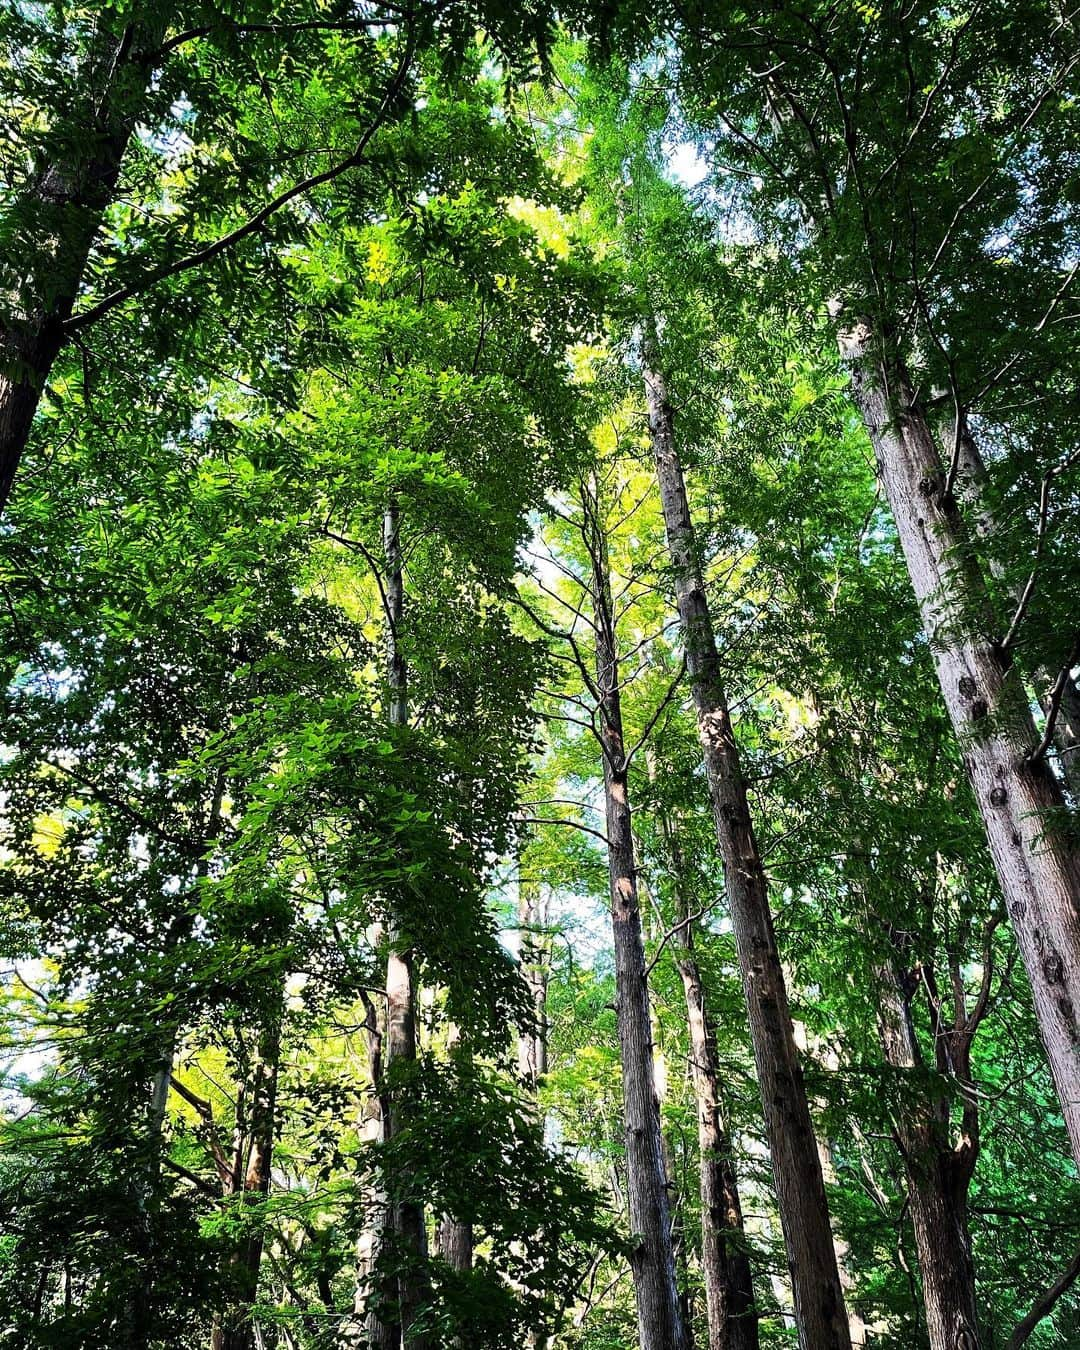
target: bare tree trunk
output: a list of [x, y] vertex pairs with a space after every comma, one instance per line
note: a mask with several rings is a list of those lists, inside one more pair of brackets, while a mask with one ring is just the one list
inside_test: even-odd
[[677, 598], [718, 843], [724, 860], [726, 893], [739, 957], [781, 1221], [788, 1257], [800, 1344], [803, 1350], [850, 1350], [850, 1336], [831, 1232], [824, 1183], [788, 1003], [786, 986], [775, 937], [765, 875], [750, 816], [746, 790], [730, 720], [715, 641], [674, 434], [672, 413], [655, 361], [655, 336], [647, 333], [645, 381], [650, 428], [670, 554], [676, 577]]
[[235, 1280], [235, 1293], [229, 1317], [220, 1325], [220, 1337], [213, 1350], [253, 1350], [256, 1340], [251, 1314], [257, 1299], [260, 1270], [264, 1245], [264, 1217], [260, 1211], [270, 1190], [281, 1038], [281, 1010], [279, 1006], [269, 1017], [259, 1038], [256, 1060], [251, 1073], [250, 1091], [244, 1094], [251, 1104], [244, 1135], [236, 1152], [236, 1189], [241, 1194], [244, 1206], [254, 1210], [247, 1220], [250, 1228], [230, 1263]]
[[520, 963], [522, 975], [530, 994], [534, 1018], [532, 1027], [523, 1031], [518, 1040], [518, 1073], [531, 1091], [535, 1092], [540, 1080], [547, 1073], [547, 988], [550, 975], [550, 944], [546, 933], [549, 917], [550, 895], [533, 882], [521, 878], [519, 882], [518, 915], [520, 939]]
[[[519, 934], [519, 959], [523, 978], [530, 993], [534, 1016], [533, 1025], [520, 1033], [518, 1040], [518, 1072], [528, 1091], [535, 1096], [541, 1080], [548, 1071], [548, 1037], [547, 996], [551, 963], [551, 944], [549, 934], [551, 891], [519, 873], [518, 912]], [[526, 1350], [546, 1350], [552, 1340], [545, 1332], [532, 1328], [526, 1332]]]
[[[992, 539], [997, 530], [997, 524], [986, 498], [987, 471], [978, 444], [965, 420], [961, 427], [958, 466], [956, 477], [956, 496], [967, 509], [976, 533], [982, 538]], [[1054, 730], [1054, 738], [1065, 780], [1074, 799], [1080, 804], [1080, 688], [1070, 674], [1065, 680]], [[1036, 693], [1045, 715], [1051, 713], [1051, 691], [1057, 678], [1057, 674], [1040, 663], [1032, 672]], [[991, 563], [991, 571], [1000, 577], [1000, 568]], [[1013, 597], [1019, 604], [1021, 592], [1017, 589]]]
[[[450, 1214], [443, 1214], [436, 1225], [436, 1244], [438, 1253], [456, 1272], [464, 1272], [472, 1269], [474, 1257], [474, 1240], [472, 1223]], [[460, 1027], [451, 1023], [448, 1030], [447, 1049], [451, 1061], [468, 1069], [472, 1062], [468, 1048], [462, 1037]]]
[[[967, 1216], [967, 1193], [978, 1151], [977, 1112], [973, 1097], [965, 1105], [965, 1124], [957, 1146], [950, 1139], [950, 1106], [946, 1097], [929, 1103], [916, 1096], [912, 1109], [897, 1120], [897, 1136], [904, 1160], [931, 1350], [980, 1350], [974, 1265]], [[917, 1070], [923, 1061], [912, 1021], [911, 1004], [916, 978], [890, 962], [880, 968], [881, 994], [879, 1009], [880, 1035], [885, 1061], [896, 1070]], [[961, 1069], [968, 1069], [967, 1052], [963, 1049]], [[944, 1033], [935, 1040], [944, 1049]]]
[[1032, 754], [1040, 743], [1019, 673], [994, 640], [995, 627], [983, 578], [973, 558], [956, 500], [947, 492], [941, 460], [927, 418], [899, 362], [881, 363], [870, 326], [861, 322], [840, 336], [841, 351], [851, 370], [853, 394], [874, 445], [881, 479], [894, 517], [952, 725], [961, 745], [966, 769], [981, 812], [1004, 897], [1032, 988], [1036, 1013], [1076, 1160], [1080, 1159], [1080, 862], [1061, 822], [1067, 810], [1061, 788], [1043, 759]]
[[596, 638], [596, 672], [599, 694], [619, 1040], [622, 1070], [628, 1206], [635, 1246], [630, 1258], [637, 1306], [640, 1350], [685, 1350], [685, 1333], [681, 1323], [671, 1236], [671, 1217], [662, 1152], [659, 1112], [653, 1077], [653, 1051], [628, 783], [628, 772], [620, 702], [618, 653], [605, 538], [597, 501], [592, 502], [590, 547]]
[[[358, 1342], [368, 1350], [395, 1350], [395, 1331], [382, 1317], [379, 1302], [379, 1261], [383, 1238], [390, 1228], [388, 1197], [377, 1173], [366, 1181], [364, 1195], [364, 1227], [357, 1244], [357, 1274], [354, 1301], [355, 1319], [343, 1328], [343, 1341], [350, 1346]], [[382, 1092], [383, 1068], [383, 1046], [385, 1038], [385, 1010], [365, 996], [365, 1035], [371, 1092], [365, 1105], [360, 1134], [366, 1143], [375, 1144], [385, 1136], [385, 1104]]]
[[153, 68], [152, 56], [160, 47], [172, 13], [172, 5], [141, 4], [127, 24], [115, 31], [116, 11], [103, 10], [85, 62], [71, 79], [76, 93], [71, 114], [56, 128], [51, 155], [38, 164], [31, 180], [14, 207], [29, 248], [20, 312], [0, 325], [0, 512], [5, 506], [46, 381], [64, 340], [63, 325], [71, 315], [89, 254], [104, 212], [114, 196], [123, 158], [144, 100]]
[[437, 1242], [439, 1255], [455, 1271], [464, 1272], [473, 1268], [473, 1232], [471, 1224], [444, 1215], [437, 1226]]
[[716, 1040], [708, 1019], [705, 991], [694, 949], [695, 926], [685, 891], [685, 866], [676, 831], [666, 812], [660, 811], [660, 824], [677, 903], [676, 927], [673, 938], [686, 1003], [691, 1074], [697, 1113], [702, 1241], [701, 1268], [706, 1301], [709, 1350], [759, 1350], [758, 1320], [740, 1198], [730, 1138], [724, 1124], [719, 1087], [720, 1075]]
[[[422, 1264], [426, 1254], [426, 1232], [422, 1200], [407, 1194], [407, 1178], [397, 1177], [390, 1189], [394, 1195], [390, 1217], [395, 1260], [399, 1268], [397, 1283], [397, 1306], [403, 1350], [424, 1350], [428, 1339], [414, 1327], [422, 1298]], [[388, 714], [391, 725], [402, 727], [408, 724], [409, 708], [407, 668], [400, 641], [405, 600], [399, 510], [393, 501], [383, 513], [383, 546], [386, 569], [384, 582], [387, 610], [387, 635], [386, 639]], [[403, 944], [394, 924], [388, 930], [386, 1039], [384, 1049], [384, 1071], [390, 1075], [415, 1062], [417, 1049], [415, 1016], [416, 996], [413, 951]], [[401, 1105], [388, 1098], [383, 1112], [384, 1139], [392, 1140], [403, 1128]]]

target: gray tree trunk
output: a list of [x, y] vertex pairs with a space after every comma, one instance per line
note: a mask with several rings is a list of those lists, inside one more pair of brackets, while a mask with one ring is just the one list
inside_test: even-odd
[[860, 323], [840, 335], [841, 352], [852, 374], [852, 389], [877, 457], [877, 466], [896, 525], [949, 714], [983, 821], [1006, 905], [1033, 991], [1035, 1010], [1075, 1159], [1080, 1162], [1080, 909], [1080, 858], [1062, 823], [1067, 809], [1061, 788], [1045, 761], [1030, 759], [1039, 739], [1021, 676], [995, 644], [996, 621], [955, 500], [944, 496], [945, 475], [927, 416], [898, 362], [884, 368], [870, 325]]
[[841, 352], [851, 371], [853, 394], [875, 449], [880, 477], [894, 518], [946, 704], [983, 819], [1005, 901], [1032, 988], [1036, 1013], [1076, 1160], [1080, 1159], [1080, 860], [1062, 824], [1066, 809], [1062, 789], [1044, 761], [1031, 759], [1039, 739], [1020, 675], [994, 643], [996, 628], [982, 575], [974, 561], [957, 503], [945, 495], [943, 466], [925, 411], [915, 397], [905, 371], [896, 363], [882, 364], [871, 327], [860, 322], [840, 335]]
[[628, 1209], [635, 1247], [630, 1257], [636, 1299], [640, 1350], [686, 1350], [685, 1332], [681, 1322], [671, 1234], [671, 1213], [662, 1153], [660, 1120], [653, 1075], [653, 1052], [625, 748], [620, 701], [618, 652], [603, 523], [594, 517], [591, 545], [592, 582], [596, 636], [596, 678], [598, 686], [615, 964], [617, 1016], [622, 1075]]
[[518, 915], [520, 939], [520, 964], [523, 978], [529, 991], [533, 1012], [533, 1025], [520, 1034], [518, 1041], [518, 1066], [520, 1077], [534, 1093], [540, 1080], [547, 1073], [547, 989], [550, 972], [550, 940], [547, 935], [549, 898], [536, 883], [521, 878], [519, 882]]
[[669, 548], [676, 579], [677, 599], [718, 844], [724, 861], [726, 894], [739, 958], [781, 1222], [788, 1258], [800, 1345], [803, 1350], [850, 1350], [850, 1336], [831, 1232], [825, 1189], [770, 911], [766, 879], [751, 820], [746, 789], [732, 728], [674, 432], [673, 416], [655, 358], [655, 337], [647, 337], [645, 381], [650, 429]]
[[[997, 524], [986, 498], [987, 473], [979, 446], [965, 420], [961, 427], [960, 452], [955, 480], [957, 497], [967, 509], [976, 533], [981, 538], [992, 539], [997, 531]], [[1054, 730], [1054, 737], [1064, 777], [1074, 800], [1080, 804], [1080, 690], [1075, 679], [1069, 676], [1065, 682]], [[1050, 693], [1058, 674], [1040, 664], [1032, 672], [1037, 696], [1045, 715], [1050, 713]], [[991, 562], [990, 566], [995, 575], [1000, 575], [1000, 569]], [[1021, 594], [1017, 591], [1013, 597], [1018, 603]]]

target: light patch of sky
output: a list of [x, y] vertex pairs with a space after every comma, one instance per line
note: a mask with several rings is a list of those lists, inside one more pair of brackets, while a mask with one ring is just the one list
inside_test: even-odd
[[665, 152], [668, 171], [676, 181], [688, 188], [696, 187], [706, 179], [710, 171], [708, 163], [701, 155], [697, 147], [692, 141], [665, 144]]

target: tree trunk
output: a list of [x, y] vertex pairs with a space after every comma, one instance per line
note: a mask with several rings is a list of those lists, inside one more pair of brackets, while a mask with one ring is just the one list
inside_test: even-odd
[[547, 1073], [547, 989], [550, 972], [550, 944], [546, 932], [550, 898], [534, 883], [520, 879], [519, 884], [518, 913], [520, 940], [519, 959], [523, 978], [529, 991], [533, 1012], [533, 1025], [521, 1033], [518, 1040], [518, 1073], [531, 1092], [535, 1092], [540, 1080]]
[[660, 825], [675, 893], [677, 928], [672, 939], [678, 953], [676, 960], [686, 1002], [691, 1075], [697, 1113], [702, 1241], [701, 1265], [706, 1304], [709, 1350], [759, 1350], [758, 1320], [740, 1198], [730, 1142], [721, 1110], [719, 1061], [715, 1037], [710, 1026], [706, 1006], [706, 995], [694, 949], [694, 927], [685, 890], [685, 867], [676, 832], [666, 812], [660, 811]]
[[[547, 1074], [548, 1062], [547, 990], [550, 978], [551, 946], [549, 933], [551, 890], [547, 890], [519, 873], [518, 915], [519, 927], [519, 959], [523, 978], [530, 993], [534, 1016], [533, 1026], [523, 1030], [518, 1039], [518, 1066], [519, 1074], [528, 1091], [535, 1097], [541, 1079]], [[526, 1333], [526, 1350], [546, 1350], [552, 1339], [544, 1332], [530, 1328]]]
[[[257, 1341], [251, 1313], [256, 1303], [264, 1241], [265, 1216], [261, 1211], [270, 1190], [281, 1038], [282, 1008], [280, 1002], [268, 1016], [259, 1035], [254, 1064], [238, 1085], [235, 1125], [231, 1163], [220, 1162], [224, 1198], [239, 1197], [243, 1209], [242, 1220], [248, 1231], [228, 1260], [227, 1272], [231, 1285], [229, 1303], [223, 1315], [215, 1320], [211, 1335], [211, 1350], [253, 1350]], [[209, 1103], [202, 1103], [205, 1112], [210, 1112]]]
[[[967, 1217], [967, 1192], [977, 1154], [977, 1132], [968, 1127], [958, 1149], [950, 1140], [949, 1100], [942, 1098], [930, 1103], [916, 1099], [913, 1110], [897, 1120], [897, 1134], [904, 1160], [931, 1350], [980, 1350], [974, 1266]], [[890, 962], [880, 968], [879, 1030], [885, 1061], [896, 1070], [911, 1071], [921, 1066], [922, 1058], [912, 1021], [911, 1002], [915, 981]]]
[[[457, 1273], [472, 1270], [474, 1257], [474, 1240], [472, 1224], [451, 1214], [443, 1214], [436, 1225], [436, 1244], [438, 1253]], [[471, 1068], [472, 1062], [469, 1050], [462, 1038], [460, 1027], [452, 1023], [448, 1026], [447, 1047], [449, 1058], [460, 1067]]]
[[[354, 1301], [355, 1318], [343, 1327], [342, 1340], [347, 1345], [359, 1344], [366, 1350], [395, 1350], [395, 1331], [382, 1317], [378, 1302], [380, 1276], [379, 1261], [384, 1236], [389, 1229], [390, 1220], [387, 1195], [379, 1177], [377, 1173], [364, 1181], [364, 1227], [357, 1244], [357, 1274]], [[364, 1109], [360, 1136], [369, 1145], [383, 1140], [385, 1129], [385, 1104], [383, 1094], [383, 1046], [385, 1039], [385, 1009], [367, 998], [365, 1005], [365, 1036], [371, 1092]]]
[[1080, 1159], [1080, 860], [1061, 823], [1066, 809], [1061, 787], [1044, 761], [1031, 758], [1039, 739], [1020, 676], [993, 640], [995, 627], [983, 578], [973, 558], [956, 500], [946, 494], [941, 460], [927, 418], [898, 362], [885, 366], [876, 355], [874, 334], [866, 323], [840, 335], [841, 352], [850, 367], [854, 396], [876, 452], [879, 472], [894, 517], [952, 725], [961, 745], [967, 773], [982, 815], [999, 879], [1033, 992], [1036, 1013], [1070, 1138], [1074, 1160]]
[[137, 5], [133, 18], [118, 32], [111, 31], [103, 12], [87, 58], [72, 80], [78, 92], [71, 115], [55, 130], [52, 154], [40, 162], [16, 206], [29, 254], [19, 312], [0, 325], [0, 512], [5, 506], [45, 384], [64, 339], [63, 326], [71, 314], [103, 212], [113, 199], [124, 154], [143, 104], [153, 68], [152, 56], [160, 47], [171, 16], [172, 5]]
[[655, 337], [646, 339], [647, 363], [645, 378], [650, 427], [669, 548], [676, 577], [677, 599], [718, 844], [724, 861], [726, 895], [737, 946], [782, 1227], [788, 1256], [800, 1346], [805, 1350], [850, 1350], [850, 1337], [833, 1244], [823, 1178], [788, 1005], [787, 994], [769, 906], [766, 879], [751, 820], [746, 791], [720, 673], [720, 666], [674, 434], [672, 412], [654, 362]]
[[470, 1223], [444, 1216], [439, 1222], [437, 1230], [438, 1255], [455, 1271], [464, 1272], [473, 1268], [473, 1231]]
[[[422, 1202], [408, 1193], [407, 1178], [398, 1177], [390, 1190], [395, 1191], [390, 1217], [397, 1267], [397, 1306], [403, 1350], [424, 1350], [428, 1339], [414, 1327], [422, 1298], [423, 1271], [421, 1266], [426, 1255], [426, 1232]], [[404, 586], [399, 511], [395, 502], [384, 511], [383, 544], [386, 573], [384, 582], [387, 610], [387, 632], [386, 641], [388, 718], [393, 727], [407, 726], [409, 713], [407, 668], [400, 641], [404, 612]], [[412, 950], [404, 945], [394, 923], [388, 930], [387, 987], [387, 1025], [384, 1052], [384, 1070], [392, 1076], [416, 1061], [415, 976]], [[403, 1127], [401, 1104], [389, 1099], [384, 1109], [384, 1138], [392, 1140]]]
[[[969, 517], [978, 536], [991, 539], [996, 532], [997, 525], [986, 498], [987, 473], [979, 446], [965, 420], [961, 428], [960, 450], [956, 478], [956, 496], [969, 511]], [[1080, 688], [1070, 674], [1065, 682], [1054, 730], [1054, 739], [1064, 777], [1074, 800], [1080, 804]], [[1032, 672], [1036, 692], [1044, 714], [1050, 713], [1050, 692], [1058, 676], [1041, 663]], [[1000, 576], [1000, 569], [991, 562], [990, 567], [995, 576]], [[1013, 598], [1019, 603], [1020, 591], [1015, 591]]]
[[640, 1350], [684, 1350], [685, 1340], [681, 1323], [671, 1236], [671, 1217], [662, 1152], [659, 1112], [653, 1077], [653, 1052], [628, 784], [628, 772], [622, 724], [617, 646], [603, 523], [594, 517], [591, 546], [592, 586], [595, 611], [597, 684], [599, 693], [609, 872], [614, 945], [617, 1016], [622, 1071], [628, 1207], [635, 1246], [630, 1258], [636, 1298]]
[[741, 1205], [729, 1139], [722, 1120], [718, 1087], [719, 1074], [715, 1039], [708, 1025], [703, 984], [692, 948], [683, 944], [677, 963], [685, 994], [690, 1036], [691, 1070], [697, 1110], [702, 1221], [702, 1273], [705, 1290], [710, 1350], [757, 1350], [759, 1339], [751, 1269], [747, 1252]]

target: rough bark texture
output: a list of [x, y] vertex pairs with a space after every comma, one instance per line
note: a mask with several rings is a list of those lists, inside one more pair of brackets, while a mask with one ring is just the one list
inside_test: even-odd
[[706, 994], [694, 949], [694, 924], [685, 890], [683, 859], [675, 826], [664, 812], [660, 822], [677, 899], [676, 960], [686, 1002], [691, 1075], [697, 1114], [702, 1241], [701, 1266], [706, 1305], [709, 1350], [759, 1350], [758, 1318], [740, 1199], [730, 1140], [722, 1115], [718, 1051], [706, 1009]]
[[981, 573], [975, 564], [956, 500], [946, 495], [943, 468], [925, 411], [914, 396], [905, 371], [893, 362], [886, 371], [878, 357], [873, 332], [863, 323], [840, 335], [841, 351], [850, 367], [854, 397], [873, 443], [883, 486], [892, 510], [952, 725], [961, 745], [968, 777], [979, 805], [1005, 900], [1033, 991], [1035, 1009], [1069, 1133], [1074, 1158], [1080, 1160], [1080, 862], [1060, 822], [1066, 809], [1061, 787], [1044, 761], [1030, 758], [1039, 740], [1020, 676], [994, 643], [995, 625]]
[[[998, 527], [986, 497], [987, 471], [977, 442], [965, 420], [961, 426], [958, 462], [955, 480], [957, 497], [965, 507], [976, 534], [982, 538], [993, 539]], [[1074, 799], [1080, 803], [1080, 688], [1071, 675], [1065, 682], [1054, 730], [1054, 738], [1063, 774]], [[1032, 672], [1036, 693], [1045, 715], [1050, 712], [1050, 693], [1058, 674], [1040, 664]], [[995, 576], [1000, 576], [1000, 569], [991, 560], [990, 567]], [[1018, 590], [1013, 597], [1019, 603], [1020, 594]]]
[[172, 5], [137, 5], [127, 25], [111, 30], [107, 16], [102, 18], [85, 61], [72, 80], [78, 90], [69, 113], [52, 138], [52, 153], [37, 164], [32, 177], [13, 207], [29, 252], [19, 310], [0, 324], [0, 511], [4, 509], [46, 380], [64, 340], [63, 325], [70, 316], [102, 214], [114, 196], [121, 164], [145, 97], [153, 66], [152, 55], [160, 46], [172, 12]]
[[473, 1233], [471, 1224], [445, 1216], [440, 1221], [437, 1228], [437, 1243], [439, 1256], [455, 1271], [463, 1272], [471, 1269], [473, 1264]]
[[[954, 1143], [951, 1137], [950, 1103], [945, 1096], [928, 1103], [917, 1093], [909, 1108], [897, 1121], [897, 1135], [903, 1155], [931, 1350], [980, 1350], [974, 1268], [967, 1214], [967, 1195], [978, 1152], [978, 1116], [974, 1096], [966, 1099], [959, 1139]], [[885, 1062], [899, 1071], [919, 1069], [923, 1060], [912, 1021], [911, 1003], [917, 978], [891, 962], [880, 967], [879, 1030]], [[970, 1036], [961, 1028], [955, 1036], [942, 1027], [935, 1039], [942, 1062], [939, 1067], [968, 1081], [970, 1072]]]
[[606, 551], [601, 523], [595, 522], [592, 555], [596, 637], [596, 676], [601, 699], [600, 716], [615, 964], [617, 1015], [622, 1075], [628, 1209], [635, 1245], [631, 1260], [638, 1318], [640, 1350], [685, 1350], [685, 1333], [680, 1319], [671, 1233], [671, 1217], [662, 1152], [659, 1111], [653, 1080], [653, 1051], [624, 741], [619, 690], [619, 666]]
[[534, 1019], [533, 1024], [518, 1037], [518, 1066], [520, 1076], [531, 1091], [535, 1092], [540, 1080], [547, 1073], [547, 989], [550, 972], [550, 941], [546, 932], [549, 921], [550, 896], [540, 887], [523, 879], [519, 882], [518, 915], [520, 938], [520, 963], [522, 975], [530, 994]]
[[805, 1350], [850, 1350], [850, 1337], [831, 1233], [825, 1189], [804, 1083], [795, 1045], [785, 983], [774, 932], [765, 876], [750, 816], [745, 783], [732, 730], [715, 641], [674, 434], [672, 413], [650, 347], [645, 378], [650, 427], [670, 554], [676, 578], [677, 598], [718, 843], [724, 861], [726, 894], [738, 952], [781, 1221], [788, 1257], [800, 1346]]
[[706, 1298], [709, 1350], [757, 1350], [759, 1338], [750, 1262], [746, 1252], [742, 1209], [729, 1141], [721, 1116], [718, 1085], [719, 1075], [715, 1039], [708, 1025], [704, 991], [696, 959], [686, 946], [676, 959], [685, 994], [690, 1036], [691, 1067], [697, 1113], [702, 1224], [702, 1275]]
[[[435, 1237], [438, 1254], [456, 1271], [463, 1272], [472, 1269], [474, 1256], [474, 1241], [472, 1224], [451, 1214], [443, 1214], [437, 1223]], [[469, 1050], [462, 1037], [460, 1027], [452, 1023], [448, 1026], [447, 1051], [450, 1058], [459, 1068], [470, 1069], [472, 1061]]]

